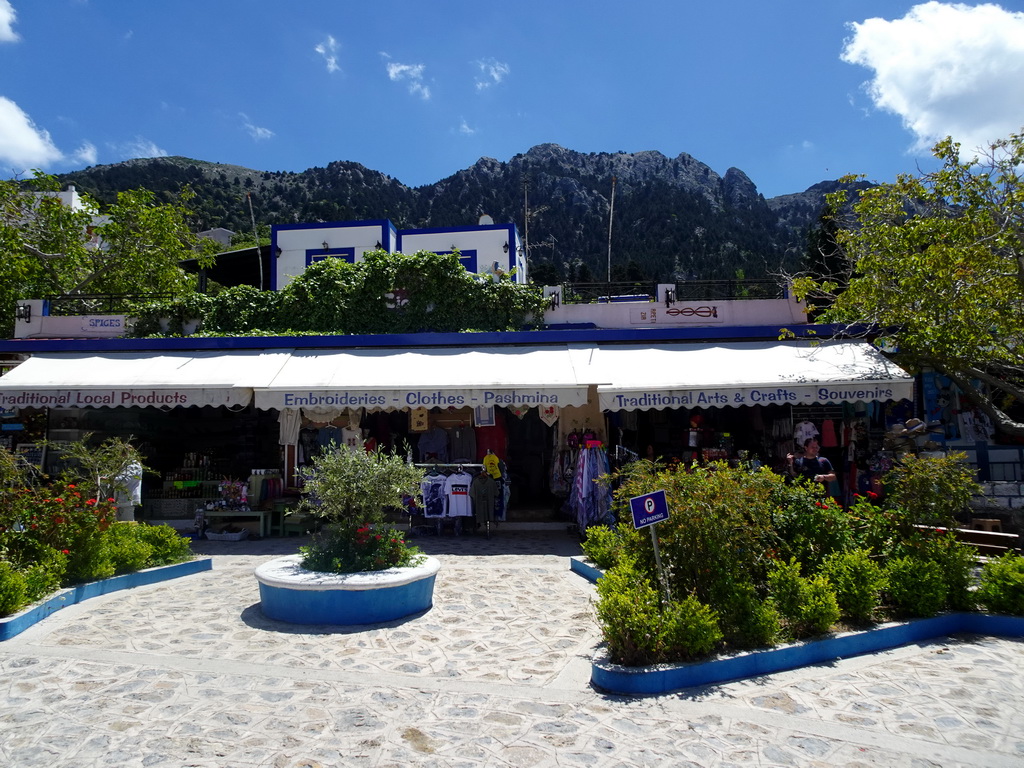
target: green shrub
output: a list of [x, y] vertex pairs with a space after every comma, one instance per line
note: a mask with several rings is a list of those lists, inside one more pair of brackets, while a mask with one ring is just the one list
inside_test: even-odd
[[835, 594], [827, 579], [820, 575], [807, 579], [800, 574], [800, 564], [791, 559], [788, 563], [777, 563], [767, 577], [770, 598], [777, 608], [791, 637], [796, 638], [818, 635], [826, 632], [841, 617]]
[[898, 615], [904, 617], [930, 617], [936, 615], [946, 603], [947, 587], [941, 567], [935, 562], [911, 556], [902, 556], [889, 561], [886, 567], [887, 592], [892, 606]]
[[779, 613], [772, 602], [760, 599], [753, 584], [748, 582], [737, 584], [718, 584], [714, 604], [719, 615], [719, 623], [727, 643], [732, 647], [746, 649], [765, 647], [775, 644], [780, 636], [781, 626]]
[[993, 612], [1012, 615], [1024, 615], [1024, 557], [1013, 553], [1008, 553], [996, 559], [989, 560], [982, 568], [977, 596], [980, 603]]
[[353, 529], [349, 524], [337, 523], [326, 527], [314, 535], [309, 545], [298, 548], [302, 556], [302, 567], [312, 571], [335, 573], [350, 573], [383, 570], [395, 567], [405, 567], [418, 564], [423, 558], [418, 549], [406, 544], [403, 532], [387, 525], [363, 526]]
[[615, 663], [630, 666], [643, 666], [661, 661], [657, 628], [660, 613], [658, 593], [650, 581], [637, 571], [634, 563], [627, 558], [605, 573], [596, 585], [598, 596], [596, 610], [603, 637], [611, 660]]
[[[665, 490], [671, 514], [670, 519], [657, 525], [657, 533], [662, 560], [669, 579], [672, 595], [692, 594], [716, 610], [715, 593], [730, 595], [732, 583], [762, 583], [769, 563], [781, 544], [772, 524], [784, 479], [765, 468], [757, 471], [717, 463], [688, 472], [663, 470], [648, 462], [636, 462], [623, 472], [613, 509], [620, 519], [629, 520], [628, 498], [661, 489]], [[638, 537], [637, 562], [651, 580], [655, 580], [652, 547], [648, 537]]]
[[134, 572], [146, 568], [154, 549], [136, 532], [142, 528], [135, 522], [114, 522], [106, 533], [106, 553], [115, 574], [122, 574]]
[[975, 479], [975, 470], [965, 462], [966, 456], [963, 452], [952, 452], [946, 455], [933, 457], [904, 456], [883, 479], [887, 492], [887, 506], [905, 510], [908, 524], [954, 527], [956, 515], [966, 508], [972, 496], [981, 490]]
[[636, 550], [639, 533], [629, 525], [621, 525], [614, 527], [603, 525], [588, 527], [586, 533], [586, 539], [580, 544], [584, 553], [594, 565], [601, 569], [606, 570], [615, 566], [621, 556], [625, 553], [631, 553]]
[[152, 567], [182, 562], [191, 559], [192, 553], [189, 540], [177, 533], [174, 529], [167, 525], [142, 525], [137, 527], [136, 533], [152, 550], [147, 566]]
[[675, 601], [666, 606], [662, 618], [662, 652], [665, 660], [682, 660], [695, 658], [707, 655], [716, 648], [723, 638], [715, 611], [692, 596], [687, 596], [681, 601]]
[[597, 582], [597, 615], [610, 658], [615, 663], [632, 666], [681, 661], [707, 655], [722, 641], [722, 635], [715, 612], [692, 595], [663, 605], [657, 589], [637, 568], [635, 562], [628, 556], [623, 558]]
[[782, 542], [779, 548], [778, 559], [786, 560], [794, 558], [812, 572], [817, 570], [825, 558], [832, 553], [845, 550], [852, 545], [853, 535], [850, 516], [837, 501], [822, 496], [819, 488], [809, 484], [800, 483], [784, 487], [779, 490], [778, 507], [773, 517], [773, 525]]
[[63, 584], [67, 568], [67, 555], [47, 547], [43, 549], [38, 558], [24, 570], [26, 586], [26, 598], [29, 603], [35, 602], [58, 590]]
[[970, 611], [976, 609], [976, 597], [972, 589], [974, 581], [974, 571], [978, 563], [977, 551], [973, 546], [957, 541], [955, 534], [933, 535], [925, 538], [920, 547], [919, 556], [937, 564], [943, 575], [947, 591], [945, 604], [948, 609], [959, 611]]
[[16, 612], [27, 604], [27, 589], [24, 575], [18, 571], [8, 562], [0, 561], [0, 616], [6, 616]]
[[867, 623], [871, 621], [875, 610], [879, 604], [885, 580], [882, 568], [870, 557], [870, 553], [862, 548], [850, 551], [833, 553], [823, 563], [821, 573], [828, 579], [835, 593], [837, 603], [843, 615], [851, 621], [857, 623]]
[[814, 636], [826, 633], [839, 619], [841, 614], [834, 590], [826, 577], [820, 575], [816, 575], [807, 580], [807, 590], [801, 618], [801, 626], [805, 636]]

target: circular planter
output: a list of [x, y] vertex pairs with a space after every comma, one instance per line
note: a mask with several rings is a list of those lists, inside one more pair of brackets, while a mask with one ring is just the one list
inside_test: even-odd
[[257, 567], [254, 573], [259, 584], [262, 612], [269, 618], [296, 624], [369, 624], [389, 621], [427, 610], [431, 607], [434, 581], [441, 562], [429, 556], [418, 566], [349, 574], [336, 574], [308, 571], [300, 565], [301, 555], [293, 555], [274, 559]]

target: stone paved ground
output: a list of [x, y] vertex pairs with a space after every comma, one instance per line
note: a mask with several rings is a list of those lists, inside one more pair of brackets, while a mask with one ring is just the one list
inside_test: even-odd
[[196, 550], [214, 557], [214, 570], [97, 599], [63, 610], [0, 646], [0, 766], [209, 766], [297, 768], [308, 766], [915, 766], [1024, 766], [1024, 641], [962, 636], [776, 675], [644, 698], [608, 696], [589, 687], [589, 660], [600, 639], [592, 614], [593, 586], [569, 571], [568, 557], [579, 552], [578, 542], [562, 533], [516, 533], [495, 536], [424, 538], [418, 543], [442, 561], [432, 610], [411, 619], [366, 627], [297, 627], [263, 619], [252, 569], [267, 558], [296, 551], [297, 539], [250, 542], [200, 542]]

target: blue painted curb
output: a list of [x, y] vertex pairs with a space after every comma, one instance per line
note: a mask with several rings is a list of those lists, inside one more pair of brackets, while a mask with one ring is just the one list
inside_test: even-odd
[[12, 638], [62, 608], [79, 603], [91, 598], [123, 590], [156, 583], [212, 569], [212, 558], [203, 558], [165, 566], [161, 566], [79, 585], [62, 590], [44, 601], [13, 615], [0, 620], [0, 642]]
[[[607, 692], [631, 695], [653, 695], [686, 688], [769, 674], [879, 651], [962, 632], [1015, 638], [1024, 637], [1024, 617], [1008, 616], [979, 613], [950, 613], [931, 618], [884, 625], [867, 630], [697, 662], [636, 667], [617, 666], [600, 655], [593, 661], [591, 681], [594, 686]], [[595, 583], [603, 573], [582, 559], [573, 557], [570, 564], [570, 569]]]

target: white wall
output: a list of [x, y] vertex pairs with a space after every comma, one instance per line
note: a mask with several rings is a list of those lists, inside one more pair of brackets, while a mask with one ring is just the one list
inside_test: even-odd
[[[388, 221], [349, 224], [341, 223], [327, 225], [311, 224], [304, 227], [272, 227], [272, 253], [276, 254], [275, 287], [278, 291], [307, 268], [307, 257], [318, 259], [331, 256], [340, 257], [351, 257], [354, 262], [361, 261], [365, 252], [376, 250], [379, 246], [392, 253], [395, 249], [395, 231]], [[323, 242], [328, 243], [328, 251], [324, 251]]]
[[480, 274], [507, 274], [516, 268], [515, 282], [526, 283], [526, 269], [522, 265], [518, 236], [510, 224], [460, 229], [432, 230], [403, 230], [399, 232], [399, 249], [402, 253], [411, 254], [421, 251], [447, 253], [457, 249], [470, 271]]
[[558, 305], [545, 313], [545, 322], [549, 324], [572, 324], [591, 323], [602, 329], [674, 327], [754, 326], [763, 325], [798, 326], [807, 322], [804, 304], [793, 299], [721, 300], [675, 302], [668, 306], [664, 300], [663, 286], [659, 286], [660, 301], [619, 302], [595, 304], [561, 304], [561, 290], [556, 287], [544, 287], [545, 295], [559, 294]]

